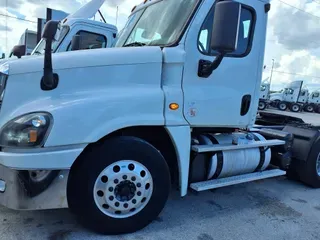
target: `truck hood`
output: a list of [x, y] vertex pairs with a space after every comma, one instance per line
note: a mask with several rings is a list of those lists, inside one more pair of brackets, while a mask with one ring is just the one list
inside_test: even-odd
[[[147, 46], [143, 47], [134, 47], [112, 48], [85, 50], [70, 52], [64, 52], [52, 54], [53, 71], [57, 71], [65, 69], [79, 68], [83, 68], [99, 66], [124, 65], [151, 63], [157, 63], [162, 62], [162, 52], [160, 47], [152, 46]], [[10, 61], [9, 64], [9, 75], [24, 74], [43, 71], [44, 63], [44, 56], [37, 56], [28, 58]]]
[[92, 0], [83, 6], [78, 10], [75, 12], [71, 14], [66, 17], [67, 19], [76, 18], [81, 18], [88, 19], [93, 17], [98, 11], [105, 1], [106, 0]]
[[270, 94], [270, 100], [282, 100], [283, 98], [283, 93], [274, 93]]

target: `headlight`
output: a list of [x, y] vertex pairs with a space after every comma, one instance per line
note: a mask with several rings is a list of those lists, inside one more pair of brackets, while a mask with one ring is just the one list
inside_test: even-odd
[[4, 64], [0, 64], [0, 73], [2, 73], [6, 75], [9, 75], [9, 64], [7, 63], [2, 63]]
[[2, 101], [4, 96], [5, 88], [9, 72], [9, 64], [7, 63], [5, 63], [0, 65], [0, 104]]
[[14, 119], [9, 122], [1, 129], [0, 134], [0, 146], [7, 147], [42, 147], [48, 135], [51, 128], [53, 122], [52, 117], [49, 113], [30, 113], [32, 114], [27, 114]]

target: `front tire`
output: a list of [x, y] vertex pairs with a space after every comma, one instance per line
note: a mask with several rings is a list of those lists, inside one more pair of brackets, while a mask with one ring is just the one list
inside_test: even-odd
[[258, 109], [262, 111], [263, 110], [265, 110], [267, 106], [266, 102], [262, 101], [259, 101], [259, 104]]
[[148, 143], [138, 138], [130, 137], [116, 137], [105, 141], [101, 144], [93, 146], [90, 150], [84, 152], [77, 161], [81, 161], [71, 170], [68, 182], [67, 194], [69, 207], [78, 217], [81, 223], [86, 227], [98, 233], [105, 234], [122, 234], [135, 232], [145, 227], [158, 217], [164, 207], [169, 195], [171, 182], [169, 168], [164, 158], [158, 150]]

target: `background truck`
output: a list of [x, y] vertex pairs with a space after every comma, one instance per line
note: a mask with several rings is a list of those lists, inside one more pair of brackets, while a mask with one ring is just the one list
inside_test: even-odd
[[294, 81], [290, 83], [284, 88], [284, 90], [279, 93], [274, 93], [270, 94], [271, 107], [272, 106], [277, 107], [280, 111], [285, 111], [289, 108], [292, 112], [298, 112], [302, 110], [308, 98], [308, 90], [302, 88], [303, 82], [304, 81]]
[[308, 98], [307, 102], [304, 107], [304, 111], [309, 112], [313, 112], [320, 113], [320, 90], [316, 90], [318, 91], [311, 92], [308, 96]]
[[[79, 10], [63, 19], [59, 24], [60, 37], [52, 43], [52, 53], [76, 50], [104, 48], [111, 47], [116, 37], [118, 31], [116, 26], [103, 22], [92, 20], [93, 16], [100, 12], [99, 9], [106, 0], [92, 0], [79, 9]], [[46, 43], [45, 39], [41, 39], [37, 44], [37, 33], [29, 31], [27, 33], [23, 34], [18, 45], [14, 47], [9, 57], [11, 58], [16, 57], [20, 58], [26, 55], [40, 55], [44, 54], [45, 45]], [[7, 59], [0, 61], [3, 63], [9, 59]], [[73, 42], [75, 45], [71, 46]], [[102, 15], [100, 16], [104, 19]]]
[[281, 126], [272, 123], [272, 115], [257, 115], [266, 37], [267, 15], [271, 7], [269, 1], [255, 0], [223, 1], [205, 0], [155, 0], [145, 2], [133, 8], [129, 21], [112, 48], [77, 51], [52, 54], [51, 47], [52, 41], [57, 39], [58, 22], [47, 22], [43, 35], [46, 42], [44, 55], [8, 62], [0, 67], [1, 94], [0, 127], [0, 203], [8, 208], [30, 210], [68, 207], [87, 228], [103, 234], [114, 234], [134, 232], [145, 227], [157, 217], [165, 206], [172, 185], [178, 186], [181, 197], [187, 196], [187, 190], [201, 191], [288, 174], [293, 177], [315, 188], [320, 187], [320, 129], [305, 124]]
[[262, 81], [260, 92], [259, 104], [258, 109], [261, 110], [265, 110], [268, 106], [270, 103], [270, 83], [267, 78], [266, 80]]

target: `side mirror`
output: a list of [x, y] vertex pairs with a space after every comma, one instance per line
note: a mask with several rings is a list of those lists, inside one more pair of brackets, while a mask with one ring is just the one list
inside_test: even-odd
[[46, 91], [55, 89], [58, 86], [59, 78], [58, 74], [53, 73], [52, 64], [52, 43], [53, 41], [57, 41], [59, 38], [60, 30], [59, 26], [59, 22], [51, 20], [46, 23], [46, 24], [43, 31], [42, 38], [45, 39], [45, 44], [44, 65], [44, 73], [40, 83], [41, 89]]
[[73, 51], [80, 50], [81, 46], [81, 36], [79, 35], [74, 35], [71, 42], [71, 51]]
[[2, 53], [0, 60], [1, 59], [5, 59], [5, 53]]
[[57, 33], [59, 33], [58, 29], [59, 23], [60, 22], [51, 20], [46, 23], [42, 34], [42, 38], [46, 39], [47, 40], [55, 41], [58, 40], [58, 36], [59, 37]]
[[198, 76], [206, 78], [210, 76], [214, 70], [218, 68], [223, 59], [226, 54], [234, 51], [237, 49], [239, 28], [240, 26], [241, 8], [241, 4], [237, 2], [227, 0], [218, 2], [215, 5], [214, 18], [212, 30], [212, 34], [210, 46], [212, 50], [218, 51], [218, 55], [213, 62], [209, 62], [205, 60], [200, 60], [198, 72]]
[[211, 43], [211, 48], [216, 51], [223, 55], [234, 51], [237, 49], [239, 26], [240, 26], [241, 4], [237, 2], [231, 1], [224, 1], [216, 3], [215, 9], [213, 27]]
[[18, 45], [14, 46], [14, 47], [12, 51], [12, 54], [20, 59], [20, 58], [26, 54], [26, 45]]

